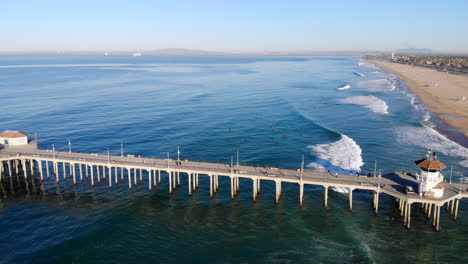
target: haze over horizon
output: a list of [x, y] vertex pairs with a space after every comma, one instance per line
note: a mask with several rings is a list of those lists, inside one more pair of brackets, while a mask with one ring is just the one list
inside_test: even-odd
[[459, 53], [468, 53], [468, 36], [465, 31], [468, 26], [468, 1], [415, 1], [407, 2], [399, 0], [384, 3], [371, 1], [332, 1], [326, 2], [296, 1], [289, 3], [282, 1], [214, 1], [206, 0], [194, 2], [176, 0], [171, 2], [142, 0], [134, 1], [85, 1], [66, 2], [55, 0], [42, 1], [20, 0], [3, 3], [0, 23], [2, 30], [0, 53], [63, 51], [99, 51], [154, 50], [170, 48], [178, 48], [226, 52], [280, 52], [313, 51], [317, 52], [378, 50], [385, 51], [411, 47], [427, 48], [436, 52]]

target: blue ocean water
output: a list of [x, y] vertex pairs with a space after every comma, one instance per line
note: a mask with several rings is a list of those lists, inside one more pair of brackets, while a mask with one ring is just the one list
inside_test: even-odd
[[[354, 170], [373, 171], [375, 159], [384, 173], [397, 169], [417, 170], [413, 161], [423, 157], [428, 149], [436, 150], [440, 159], [453, 167], [455, 180], [468, 174], [468, 149], [439, 133], [424, 108], [396, 77], [355, 56], [144, 56], [140, 57], [87, 55], [13, 55], [0, 57], [0, 130], [17, 129], [37, 136], [40, 148], [68, 149], [68, 138], [74, 151], [120, 153], [120, 141], [128, 154], [165, 157], [167, 152], [174, 157], [179, 145], [182, 158], [229, 162], [239, 148], [241, 162], [299, 168], [302, 154], [310, 170]], [[277, 206], [274, 201], [274, 184], [264, 182], [259, 200], [253, 204], [251, 198], [251, 181], [241, 181], [240, 195], [231, 201], [228, 181], [220, 178], [220, 192], [209, 200], [206, 178], [201, 178], [199, 191], [188, 197], [186, 182], [170, 196], [165, 183], [150, 193], [143, 184], [135, 190], [128, 190], [124, 183], [110, 190], [104, 185], [92, 188], [88, 182], [74, 186], [65, 181], [57, 188], [53, 182], [39, 183], [3, 182], [0, 206], [0, 263], [129, 262], [194, 263], [333, 263], [337, 262], [392, 263], [398, 261], [435, 262], [466, 262], [465, 246], [468, 229], [467, 204], [462, 201], [459, 220], [455, 222], [442, 212], [442, 232], [435, 233], [420, 211], [414, 211], [412, 231], [405, 230], [391, 199], [383, 196], [379, 216], [372, 215], [370, 193], [357, 191], [353, 213], [347, 212], [347, 195], [331, 192], [329, 209], [323, 209], [323, 189], [307, 185], [304, 207], [298, 207], [298, 186], [285, 184], [281, 201]], [[350, 89], [339, 90], [346, 82]]]

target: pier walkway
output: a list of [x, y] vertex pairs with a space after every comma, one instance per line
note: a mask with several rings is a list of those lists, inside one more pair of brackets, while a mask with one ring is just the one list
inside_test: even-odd
[[377, 214], [380, 193], [384, 193], [395, 198], [401, 215], [404, 216], [404, 223], [407, 228], [411, 228], [411, 212], [412, 204], [419, 204], [423, 209], [427, 217], [432, 217], [435, 230], [440, 231], [440, 208], [446, 205], [450, 215], [455, 219], [457, 218], [459, 202], [462, 198], [468, 198], [468, 184], [450, 183], [444, 183], [445, 187], [444, 196], [439, 199], [406, 194], [403, 190], [405, 186], [417, 186], [416, 178], [412, 175], [401, 172], [396, 172], [376, 177], [370, 177], [309, 171], [298, 169], [281, 169], [270, 167], [247, 166], [243, 165], [203, 162], [128, 156], [121, 156], [71, 152], [38, 149], [34, 141], [28, 145], [0, 149], [0, 180], [7, 176], [22, 175], [26, 178], [30, 176], [38, 176], [41, 180], [52, 175], [57, 183], [70, 177], [74, 184], [89, 178], [92, 185], [105, 179], [109, 187], [120, 182], [126, 182], [130, 188], [138, 182], [147, 181], [149, 189], [161, 182], [161, 177], [168, 177], [168, 189], [170, 193], [180, 184], [182, 175], [187, 178], [189, 195], [198, 188], [198, 181], [200, 174], [209, 177], [210, 183], [210, 198], [219, 188], [219, 176], [230, 177], [232, 199], [239, 191], [239, 178], [246, 178], [252, 180], [252, 198], [254, 202], [260, 190], [262, 181], [272, 181], [276, 183], [276, 202], [280, 200], [282, 182], [299, 184], [299, 205], [303, 203], [304, 185], [317, 185], [324, 187], [324, 206], [328, 207], [328, 188], [333, 187], [343, 188], [348, 191], [348, 208], [352, 210], [353, 190], [367, 190], [373, 193], [373, 209]]

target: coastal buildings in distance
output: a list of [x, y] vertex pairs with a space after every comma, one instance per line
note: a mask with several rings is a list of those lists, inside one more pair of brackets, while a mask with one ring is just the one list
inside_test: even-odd
[[373, 59], [381, 60], [385, 60], [397, 63], [406, 64], [423, 67], [435, 69], [441, 71], [448, 72], [456, 74], [468, 74], [468, 56], [462, 56], [440, 55], [421, 55], [399, 54], [392, 52], [391, 55], [367, 55], [366, 58]]

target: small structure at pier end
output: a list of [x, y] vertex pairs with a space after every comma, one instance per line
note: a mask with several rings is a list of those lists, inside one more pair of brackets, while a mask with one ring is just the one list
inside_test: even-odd
[[9, 130], [5, 130], [0, 132], [0, 144], [7, 146], [27, 145], [28, 143], [28, 135], [25, 133], [19, 131]]
[[444, 183], [443, 185], [444, 178], [440, 171], [447, 167], [442, 161], [438, 160], [435, 152], [429, 151], [425, 159], [415, 161], [416, 165], [421, 168], [421, 172], [417, 177], [418, 183], [419, 185], [418, 192], [420, 196], [439, 198], [443, 197], [444, 189]]

